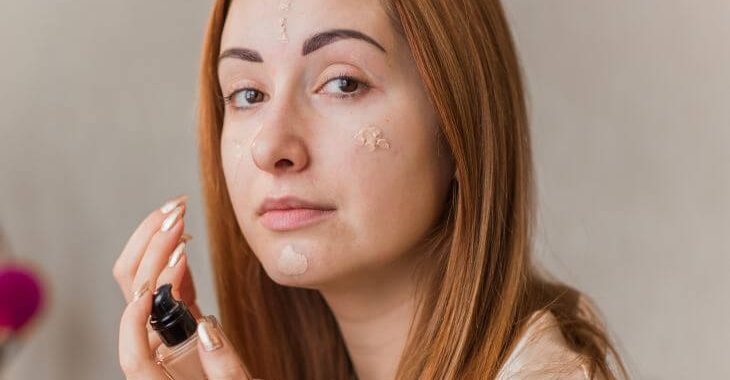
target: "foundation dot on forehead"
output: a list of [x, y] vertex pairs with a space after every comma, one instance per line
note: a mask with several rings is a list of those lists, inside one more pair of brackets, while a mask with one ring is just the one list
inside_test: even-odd
[[[287, 27], [287, 17], [280, 17], [279, 20], [280, 33], [279, 40], [281, 42], [288, 42]], [[280, 0], [279, 5], [279, 9], [285, 13], [289, 11], [291, 7], [291, 0]]]
[[283, 42], [287, 42], [288, 40], [286, 25], [287, 21], [286, 17], [283, 17], [279, 19], [280, 30], [280, 34], [279, 41]]
[[287, 275], [299, 275], [305, 273], [308, 267], [308, 260], [304, 255], [296, 251], [293, 246], [290, 244], [284, 247], [280, 253], [277, 263], [277, 267], [279, 271]]
[[279, 5], [279, 9], [283, 11], [287, 11], [290, 9], [291, 5], [291, 1], [289, 0], [280, 0]]
[[359, 145], [367, 148], [371, 152], [379, 148], [387, 150], [390, 149], [390, 144], [388, 140], [384, 138], [382, 130], [376, 127], [367, 127], [358, 131], [354, 137]]

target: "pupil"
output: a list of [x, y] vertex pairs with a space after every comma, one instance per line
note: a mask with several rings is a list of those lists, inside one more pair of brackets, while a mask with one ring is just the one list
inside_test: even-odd
[[[352, 92], [356, 90], [357, 88], [357, 82], [349, 80], [350, 79], [345, 78], [341, 78], [340, 81], [340, 89], [344, 92]], [[347, 85], [349, 84], [350, 86]]]
[[245, 96], [247, 101], [251, 102], [252, 101], [256, 100], [257, 96], [256, 92], [251, 90], [247, 91]]

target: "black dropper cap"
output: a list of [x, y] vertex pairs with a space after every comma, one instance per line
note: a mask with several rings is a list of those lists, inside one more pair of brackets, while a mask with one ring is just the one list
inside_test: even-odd
[[183, 301], [177, 300], [172, 296], [172, 284], [163, 284], [154, 292], [150, 323], [152, 327], [159, 335], [163, 343], [169, 347], [175, 346], [183, 342], [196, 333], [197, 323], [195, 319]]

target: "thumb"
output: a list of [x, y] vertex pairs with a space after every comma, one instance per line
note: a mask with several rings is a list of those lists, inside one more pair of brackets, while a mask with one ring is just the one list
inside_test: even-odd
[[231, 344], [225, 338], [221, 330], [219, 325], [214, 317], [207, 317], [198, 322], [197, 332], [199, 340], [198, 351], [203, 368], [208, 380], [252, 380], [244, 366], [237, 355]]

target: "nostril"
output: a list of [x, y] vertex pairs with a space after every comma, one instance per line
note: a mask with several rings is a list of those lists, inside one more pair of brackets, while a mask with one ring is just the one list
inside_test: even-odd
[[276, 162], [275, 167], [277, 168], [288, 167], [293, 166], [293, 162], [291, 160], [287, 159], [280, 159], [280, 160]]

